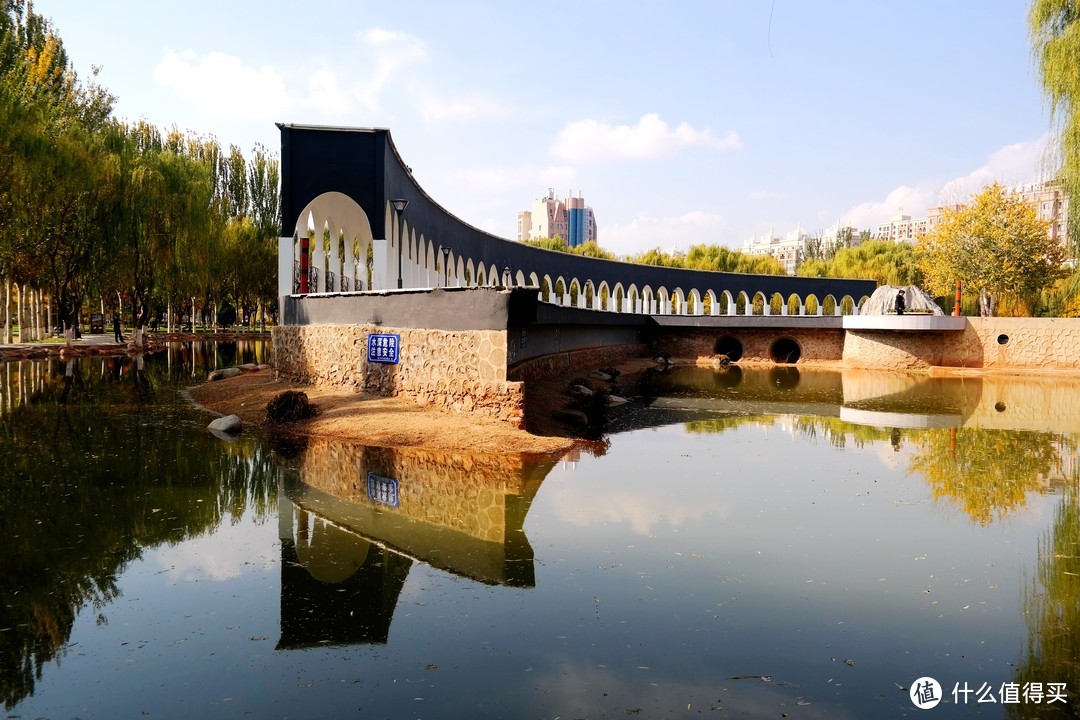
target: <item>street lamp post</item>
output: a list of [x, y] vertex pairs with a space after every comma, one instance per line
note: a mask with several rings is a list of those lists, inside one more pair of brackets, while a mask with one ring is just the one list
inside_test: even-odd
[[444, 279], [444, 288], [448, 287], [448, 259], [451, 251], [449, 247], [443, 246], [440, 249], [443, 259]]
[[390, 202], [396, 212], [395, 228], [399, 233], [398, 242], [399, 251], [398, 254], [398, 264], [397, 287], [399, 289], [403, 288], [402, 273], [402, 247], [404, 240], [402, 236], [401, 218], [407, 206], [409, 201], [406, 199], [399, 198], [390, 200]]

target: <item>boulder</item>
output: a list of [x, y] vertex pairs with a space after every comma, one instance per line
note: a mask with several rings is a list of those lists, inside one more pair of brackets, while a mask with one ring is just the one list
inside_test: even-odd
[[242, 429], [242, 423], [239, 417], [235, 415], [227, 415], [216, 419], [208, 425], [208, 429], [213, 432], [230, 433], [239, 433]]
[[243, 372], [238, 368], [235, 367], [231, 368], [226, 368], [212, 371], [208, 376], [208, 381], [217, 381], [234, 377], [239, 375]]

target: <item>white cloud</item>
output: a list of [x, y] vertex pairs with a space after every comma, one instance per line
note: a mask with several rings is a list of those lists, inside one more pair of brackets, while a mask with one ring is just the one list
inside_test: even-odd
[[363, 59], [370, 71], [361, 75], [361, 79], [356, 85], [354, 90], [357, 97], [364, 106], [372, 110], [380, 109], [382, 95], [409, 66], [425, 61], [427, 57], [426, 45], [419, 39], [411, 35], [379, 28], [374, 28], [362, 34], [360, 39], [365, 51], [371, 57]]
[[709, 517], [721, 519], [731, 515], [731, 509], [726, 503], [718, 501], [690, 501], [673, 496], [660, 488], [636, 492], [612, 491], [611, 487], [575, 487], [572, 491], [561, 485], [551, 501], [555, 514], [563, 521], [576, 527], [589, 527], [607, 524], [626, 524], [638, 535], [650, 536], [661, 523], [677, 527], [685, 522]]
[[244, 522], [222, 523], [214, 534], [192, 538], [176, 545], [163, 545], [153, 550], [150, 555], [161, 567], [171, 582], [200, 580], [223, 581], [238, 577], [251, 570], [265, 570], [273, 567], [280, 561], [280, 557], [266, 541], [268, 525], [249, 521]]
[[964, 202], [987, 185], [996, 182], [1009, 186], [1028, 183], [1038, 180], [1043, 173], [1040, 172], [1041, 162], [1045, 154], [1048, 135], [1039, 138], [1005, 146], [991, 154], [984, 165], [965, 176], [951, 180], [943, 186], [940, 192], [940, 203], [955, 203]]
[[683, 122], [673, 129], [656, 114], [645, 114], [636, 125], [617, 125], [595, 120], [585, 120], [569, 123], [558, 134], [551, 148], [552, 154], [560, 158], [582, 162], [616, 158], [657, 158], [689, 147], [703, 147], [720, 151], [739, 149], [742, 143], [734, 132], [722, 138], [715, 137], [710, 129], [698, 130]]
[[606, 249], [619, 255], [636, 254], [654, 248], [669, 252], [678, 249], [684, 251], [695, 244], [722, 244], [721, 235], [726, 223], [721, 215], [700, 211], [693, 211], [681, 215], [668, 217], [654, 217], [641, 213], [626, 224], [603, 225], [600, 229], [599, 243]]
[[929, 208], [937, 204], [938, 189], [929, 184], [915, 187], [901, 186], [893, 190], [882, 200], [863, 202], [841, 214], [840, 219], [842, 223], [862, 229], [876, 230], [878, 224], [887, 222], [900, 213], [915, 217], [924, 216]]
[[278, 113], [289, 106], [288, 94], [284, 80], [275, 69], [266, 65], [258, 68], [246, 66], [239, 58], [218, 52], [212, 52], [200, 57], [190, 50], [179, 54], [167, 48], [164, 56], [153, 72], [155, 83], [172, 89], [202, 113], [219, 117], [249, 119], [261, 118]]
[[925, 216], [930, 208], [938, 205], [965, 202], [985, 185], [996, 182], [1009, 186], [1037, 181], [1043, 177], [1042, 164], [1048, 138], [1045, 134], [1040, 138], [1007, 145], [990, 154], [984, 165], [963, 176], [955, 178], [941, 185], [928, 181], [912, 187], [904, 185], [894, 189], [884, 199], [863, 202], [841, 214], [841, 222], [863, 229], [875, 230], [877, 225], [888, 221], [901, 212], [912, 217]]

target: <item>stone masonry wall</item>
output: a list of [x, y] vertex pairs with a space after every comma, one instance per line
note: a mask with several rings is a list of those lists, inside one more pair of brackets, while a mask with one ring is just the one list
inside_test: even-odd
[[1006, 372], [1017, 371], [1080, 371], [1080, 320], [1059, 318], [991, 318], [969, 317], [963, 331], [926, 332], [878, 331], [847, 331], [843, 354], [844, 366], [852, 367], [900, 370], [921, 370], [936, 366], [980, 369]]
[[743, 347], [742, 362], [766, 362], [772, 360], [770, 353], [773, 343], [782, 338], [791, 339], [798, 344], [800, 352], [799, 364], [819, 362], [836, 362], [841, 359], [844, 348], [844, 334], [842, 330], [801, 329], [767, 330], [733, 329], [727, 330], [713, 330], [668, 331], [657, 338], [657, 350], [667, 352], [671, 357], [686, 358], [709, 357], [715, 355], [718, 341], [725, 337], [735, 338]]
[[507, 526], [507, 496], [536, 492], [527, 485], [521, 457], [514, 455], [477, 455], [427, 451], [422, 449], [365, 447], [312, 439], [301, 457], [298, 468], [300, 478], [304, 483], [349, 501], [375, 507], [380, 505], [367, 497], [365, 479], [368, 471], [399, 480], [399, 505], [394, 512], [425, 523], [454, 530], [485, 541], [505, 543], [507, 530], [521, 529]]
[[[382, 327], [371, 325], [286, 325], [273, 328], [275, 367], [284, 378], [317, 386], [337, 387], [387, 396], [401, 395], [412, 398], [422, 405], [431, 405], [459, 412], [478, 412], [520, 427], [524, 427], [524, 389], [521, 382], [507, 382], [507, 339], [505, 330], [448, 331]], [[367, 361], [367, 338], [370, 333], [395, 333], [400, 335], [399, 364], [388, 364]]]

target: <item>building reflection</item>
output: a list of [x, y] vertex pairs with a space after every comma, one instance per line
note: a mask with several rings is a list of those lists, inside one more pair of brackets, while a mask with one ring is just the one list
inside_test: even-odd
[[285, 460], [280, 489], [280, 529], [282, 560], [281, 649], [331, 643], [386, 643], [396, 602], [414, 561], [486, 584], [531, 588], [535, 583], [534, 554], [522, 526], [536, 491], [559, 458], [438, 452], [409, 448], [376, 448], [314, 438]]

